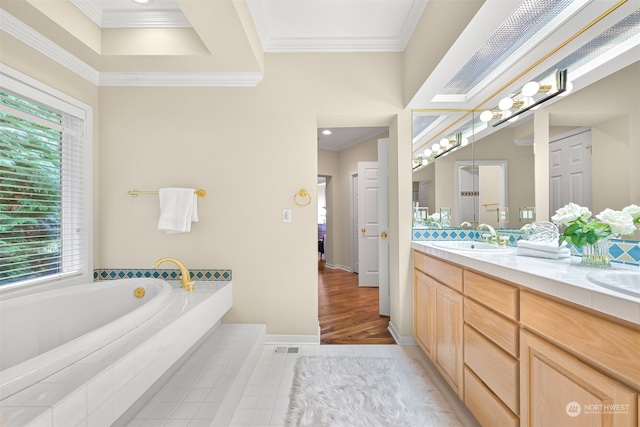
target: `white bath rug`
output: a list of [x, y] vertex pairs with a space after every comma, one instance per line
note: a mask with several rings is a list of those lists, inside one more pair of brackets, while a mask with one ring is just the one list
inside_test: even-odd
[[455, 414], [451, 414], [450, 407], [419, 364], [415, 361], [389, 358], [300, 356], [296, 362], [295, 371], [289, 406], [285, 422], [285, 426], [344, 427], [370, 427], [381, 426], [432, 427], [455, 426], [461, 425]]

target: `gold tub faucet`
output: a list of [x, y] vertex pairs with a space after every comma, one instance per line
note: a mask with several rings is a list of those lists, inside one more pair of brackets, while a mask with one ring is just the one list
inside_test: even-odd
[[491, 225], [483, 223], [478, 226], [477, 229], [479, 231], [486, 228], [490, 231], [491, 238], [491, 242], [497, 244], [498, 244], [498, 236], [496, 231]]
[[189, 291], [194, 291], [194, 281], [191, 281], [191, 277], [190, 273], [186, 267], [183, 263], [174, 258], [161, 258], [155, 263], [153, 268], [158, 268], [158, 266], [164, 262], [169, 261], [174, 263], [180, 268], [181, 272], [181, 287]]

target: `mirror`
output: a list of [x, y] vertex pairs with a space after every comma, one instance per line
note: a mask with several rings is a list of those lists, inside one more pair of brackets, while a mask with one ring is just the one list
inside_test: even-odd
[[[635, 62], [610, 75], [542, 108], [512, 124], [504, 123], [488, 133], [473, 132], [480, 112], [472, 113], [459, 112], [472, 126], [466, 128], [469, 144], [438, 158], [426, 166], [417, 168], [414, 160], [414, 200], [427, 205], [429, 213], [437, 212], [440, 207], [452, 207], [453, 226], [472, 219], [467, 212], [474, 212], [473, 224], [489, 220], [492, 210], [496, 216], [491, 224], [508, 228], [520, 228], [529, 220], [520, 221], [519, 207], [535, 207], [535, 182], [546, 182], [548, 177], [536, 176], [533, 139], [546, 138], [551, 141], [557, 136], [579, 128], [591, 129], [591, 142], [588, 148], [592, 171], [592, 211], [594, 215], [607, 208], [619, 210], [630, 204], [640, 204], [640, 173], [637, 168], [640, 163], [640, 106], [637, 95], [640, 95], [640, 62]], [[494, 164], [504, 160], [506, 173], [505, 199], [488, 201], [480, 190], [483, 180], [480, 175], [483, 165]], [[433, 124], [442, 116], [452, 116], [451, 111], [415, 111], [414, 116], [414, 136]], [[509, 211], [509, 220], [505, 223], [498, 223], [496, 207], [493, 203], [505, 204]], [[548, 219], [553, 212], [545, 211], [536, 211], [538, 219]], [[548, 122], [540, 136], [535, 133], [541, 123]], [[466, 179], [474, 185], [470, 188], [459, 184]], [[631, 240], [639, 240], [640, 235], [637, 231]], [[480, 206], [479, 211], [475, 211], [468, 206]], [[536, 160], [546, 159], [547, 153]], [[549, 198], [548, 186], [545, 197]]]

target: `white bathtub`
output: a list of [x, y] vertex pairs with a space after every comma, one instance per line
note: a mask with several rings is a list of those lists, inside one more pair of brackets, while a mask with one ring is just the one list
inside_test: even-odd
[[[180, 288], [180, 282], [169, 282], [170, 290], [165, 286], [164, 281], [155, 280], [144, 283], [161, 283], [158, 294], [141, 308], [124, 315], [134, 328], [125, 333], [126, 327], [122, 328], [122, 335], [108, 343], [101, 330], [96, 337], [97, 350], [26, 388], [15, 386], [19, 381], [10, 382], [9, 386], [19, 390], [0, 400], [0, 424], [4, 427], [29, 427], [110, 426], [132, 406], [142, 404], [162, 376], [171, 374], [176, 362], [204, 336], [219, 325], [222, 317], [232, 306], [232, 282], [195, 282], [195, 291], [189, 293]], [[81, 286], [92, 298], [100, 301], [90, 309], [81, 302], [77, 312], [68, 308], [68, 302], [77, 299], [71, 288], [54, 292], [64, 296], [65, 309], [53, 317], [71, 317], [73, 325], [100, 319], [91, 327], [106, 328], [100, 324], [110, 321], [100, 315], [102, 306], [117, 306], [119, 311], [136, 286], [132, 286], [117, 298], [114, 294], [92, 293], [94, 289], [106, 288], [114, 290], [124, 283], [137, 284], [137, 280], [99, 282]], [[168, 304], [154, 315], [149, 313], [139, 316], [138, 310], [147, 311], [146, 304], [160, 304], [167, 289], [169, 293]], [[21, 345], [20, 324], [8, 326], [3, 323], [0, 327], [8, 331], [13, 342], [10, 346]], [[22, 308], [32, 315], [40, 310], [49, 311], [49, 303], [43, 303], [41, 308], [34, 308], [24, 302], [30, 300], [22, 299]], [[17, 302], [1, 301], [0, 311]], [[47, 293], [41, 292], [32, 302], [41, 301]], [[50, 365], [49, 356], [40, 359], [42, 364]], [[155, 293], [154, 286], [144, 285], [151, 294]], [[32, 322], [28, 315], [17, 321]], [[56, 329], [51, 327], [51, 335], [60, 335]], [[67, 352], [63, 351], [57, 356], [66, 357]], [[148, 315], [152, 316], [146, 321], [142, 320]], [[14, 367], [4, 370], [9, 373]]]
[[[163, 280], [155, 279], [123, 279], [69, 287], [0, 301], [0, 400], [36, 383], [83, 358], [127, 333], [155, 315], [168, 304], [172, 292], [170, 284]], [[138, 298], [133, 294], [135, 288], [142, 288], [146, 291], [144, 297]]]

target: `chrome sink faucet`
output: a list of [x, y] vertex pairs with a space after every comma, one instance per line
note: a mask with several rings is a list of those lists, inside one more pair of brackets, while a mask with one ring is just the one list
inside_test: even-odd
[[174, 258], [166, 258], [161, 258], [155, 263], [153, 268], [158, 268], [158, 266], [164, 262], [169, 261], [174, 263], [180, 268], [181, 272], [181, 287], [189, 291], [194, 291], [194, 281], [191, 281], [191, 277], [190, 273], [186, 267], [183, 263]]
[[478, 231], [481, 231], [483, 229], [488, 229], [490, 233], [490, 242], [496, 244], [498, 244], [498, 236], [496, 231], [491, 225], [484, 223], [480, 224], [477, 228]]

